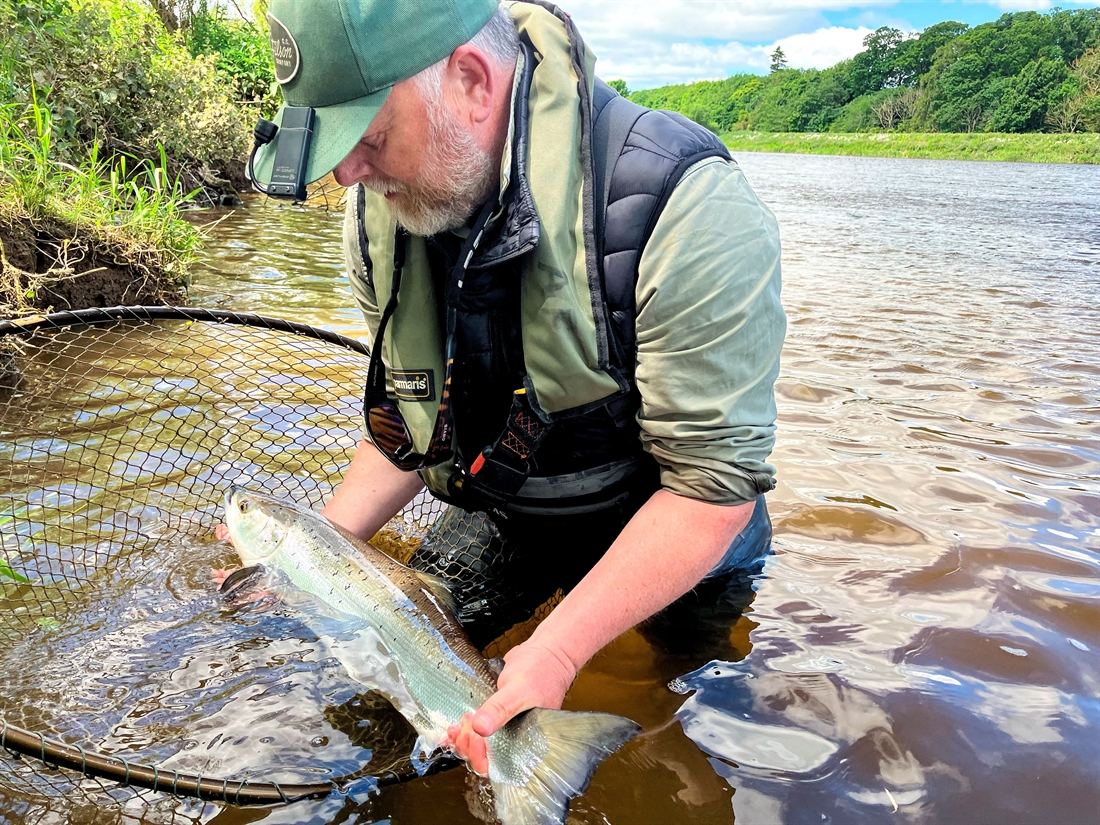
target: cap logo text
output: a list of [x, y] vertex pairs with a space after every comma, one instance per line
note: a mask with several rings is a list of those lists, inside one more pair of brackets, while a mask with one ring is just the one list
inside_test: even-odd
[[268, 13], [267, 18], [270, 34], [270, 40], [274, 61], [274, 71], [276, 79], [280, 84], [285, 84], [294, 79], [298, 72], [301, 60], [298, 45], [288, 29], [274, 16]]

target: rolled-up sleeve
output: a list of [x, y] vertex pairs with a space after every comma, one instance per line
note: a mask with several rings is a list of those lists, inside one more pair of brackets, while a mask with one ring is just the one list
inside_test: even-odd
[[738, 167], [722, 159], [707, 159], [689, 169], [676, 186], [655, 227], [641, 259], [636, 290], [637, 382], [641, 397], [639, 420], [644, 448], [660, 463], [662, 487], [675, 493], [711, 503], [733, 505], [750, 501], [774, 486], [775, 467], [766, 462], [774, 444], [776, 413], [774, 387], [787, 322], [780, 301], [781, 275], [779, 230], [773, 214], [756, 196]]

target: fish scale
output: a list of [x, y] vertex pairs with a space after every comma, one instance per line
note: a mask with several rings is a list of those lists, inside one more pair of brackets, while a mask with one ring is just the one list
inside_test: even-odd
[[[377, 650], [366, 650], [360, 638], [354, 643], [319, 633], [351, 676], [384, 695], [417, 731], [422, 752], [432, 752], [444, 739], [447, 728], [478, 709], [496, 690], [496, 676], [486, 660], [471, 644], [453, 614], [453, 601], [443, 582], [408, 568], [308, 508], [233, 486], [226, 497], [226, 522], [232, 542], [246, 565], [260, 564], [280, 572], [286, 581], [273, 580], [272, 587], [278, 595], [297, 598], [304, 594], [341, 619], [361, 620], [377, 637]], [[639, 732], [636, 722], [612, 714], [570, 712], [537, 708], [521, 714], [485, 740], [497, 817], [503, 825], [562, 825], [569, 799], [583, 792], [599, 762]]]
[[[376, 567], [366, 567], [357, 559], [342, 552], [341, 544], [327, 542], [319, 529], [312, 526], [302, 530], [300, 538], [293, 534], [288, 535], [277, 552], [288, 564], [271, 563], [288, 571], [288, 576], [297, 587], [318, 597], [330, 607], [349, 616], [365, 619], [377, 629], [390, 657], [405, 663], [406, 683], [417, 704], [415, 709], [399, 708], [430, 744], [437, 744], [446, 733], [446, 727], [466, 713], [475, 711], [495, 689], [495, 684], [478, 677], [473, 668], [452, 651], [437, 628], [414, 605], [412, 599]], [[435, 661], [435, 667], [417, 668], [417, 664], [425, 659], [424, 652]], [[432, 735], [425, 737], [426, 727]]]

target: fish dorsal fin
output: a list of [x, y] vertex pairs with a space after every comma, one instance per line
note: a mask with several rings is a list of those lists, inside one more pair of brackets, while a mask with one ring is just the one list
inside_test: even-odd
[[421, 581], [440, 608], [453, 617], [457, 614], [458, 605], [448, 583], [442, 578], [423, 572], [412, 570], [415, 576]]

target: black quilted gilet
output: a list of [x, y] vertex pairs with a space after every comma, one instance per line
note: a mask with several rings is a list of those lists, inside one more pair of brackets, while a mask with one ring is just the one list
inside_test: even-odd
[[[603, 174], [611, 175], [601, 229], [597, 226], [597, 236], [602, 238], [601, 260], [605, 298], [613, 333], [619, 348], [618, 364], [629, 376], [634, 373], [635, 331], [635, 288], [640, 257], [658, 219], [674, 188], [689, 167], [708, 157], [721, 157], [732, 160], [728, 151], [716, 135], [678, 113], [647, 109], [635, 121], [617, 158], [594, 156], [594, 163], [610, 166]], [[598, 79], [593, 100], [598, 112], [617, 94]], [[597, 224], [600, 209], [597, 204]]]

